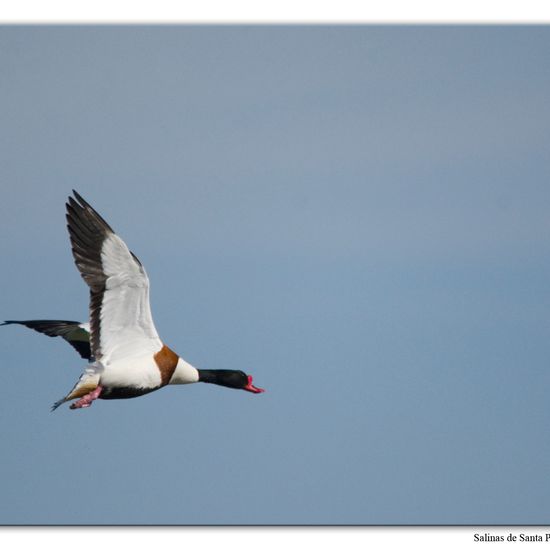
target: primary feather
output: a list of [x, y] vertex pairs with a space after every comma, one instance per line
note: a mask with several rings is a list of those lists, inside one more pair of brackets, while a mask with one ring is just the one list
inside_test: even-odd
[[2, 325], [17, 324], [25, 326], [50, 337], [61, 337], [66, 341], [79, 353], [81, 357], [89, 360], [93, 360], [89, 340], [90, 340], [89, 323], [82, 323], [74, 321], [60, 320], [25, 320], [23, 321], [9, 320], [2, 323]]

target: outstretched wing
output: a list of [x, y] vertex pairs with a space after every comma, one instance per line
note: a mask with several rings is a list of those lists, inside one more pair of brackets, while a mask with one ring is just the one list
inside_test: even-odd
[[141, 263], [105, 221], [74, 189], [74, 197], [69, 197], [67, 205], [67, 219], [74, 260], [83, 278], [90, 288], [90, 341], [92, 355], [105, 366], [120, 359], [125, 359], [159, 351], [162, 345], [152, 319], [149, 300], [149, 280]]
[[19, 324], [51, 337], [55, 337], [59, 336], [69, 343], [80, 355], [83, 358], [91, 360], [92, 358], [89, 340], [90, 338], [89, 323], [80, 323], [75, 321], [59, 320], [30, 320], [22, 321], [8, 320], [1, 325], [15, 324]]

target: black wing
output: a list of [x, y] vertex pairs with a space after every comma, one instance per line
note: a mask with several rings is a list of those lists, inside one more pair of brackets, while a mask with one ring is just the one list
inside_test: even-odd
[[77, 192], [73, 190], [75, 198], [69, 197], [66, 206], [67, 212], [66, 216], [72, 251], [76, 266], [90, 289], [90, 345], [94, 355], [97, 359], [101, 359], [100, 325], [101, 310], [107, 277], [103, 269], [101, 254], [104, 241], [114, 232], [109, 225]]
[[1, 325], [19, 324], [51, 337], [55, 337], [60, 336], [66, 341], [79, 353], [81, 357], [90, 360], [92, 359], [90, 344], [90, 334], [83, 324], [75, 321], [59, 320], [30, 320], [22, 321], [8, 320]]

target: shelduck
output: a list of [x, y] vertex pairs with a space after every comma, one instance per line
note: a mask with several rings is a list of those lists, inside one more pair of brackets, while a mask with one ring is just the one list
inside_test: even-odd
[[61, 336], [88, 362], [82, 374], [70, 392], [52, 406], [52, 411], [65, 402], [77, 400], [70, 405], [71, 409], [88, 408], [97, 399], [119, 399], [137, 397], [157, 390], [169, 384], [186, 384], [202, 382], [258, 393], [266, 391], [253, 385], [252, 377], [239, 370], [213, 370], [197, 369], [179, 356], [160, 339], [152, 319], [149, 300], [149, 279], [141, 262], [106, 222], [74, 189], [74, 198], [70, 196], [66, 205], [68, 227], [72, 251], [77, 268], [90, 289], [90, 323], [61, 320], [4, 321], [3, 325], [20, 324], [52, 337]]

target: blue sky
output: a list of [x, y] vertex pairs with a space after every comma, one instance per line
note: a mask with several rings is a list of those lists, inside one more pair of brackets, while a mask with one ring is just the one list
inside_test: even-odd
[[490, 524], [547, 523], [550, 502], [548, 422], [550, 267], [550, 105], [550, 30], [546, 27], [255, 26], [65, 27], [0, 27], [0, 173], [3, 195], [0, 205], [1, 280], [0, 319], [60, 318], [86, 320], [88, 292], [71, 259], [63, 205], [72, 188], [77, 189], [108, 221], [145, 265], [151, 281], [152, 309], [158, 331], [165, 342], [198, 368], [240, 368], [268, 391], [258, 396], [205, 385], [169, 388], [131, 401], [98, 401], [89, 410], [48, 412], [50, 405], [72, 387], [83, 363], [68, 345], [17, 327], [1, 327], [2, 371], [0, 423], [3, 445], [0, 473], [0, 523], [81, 524]]

